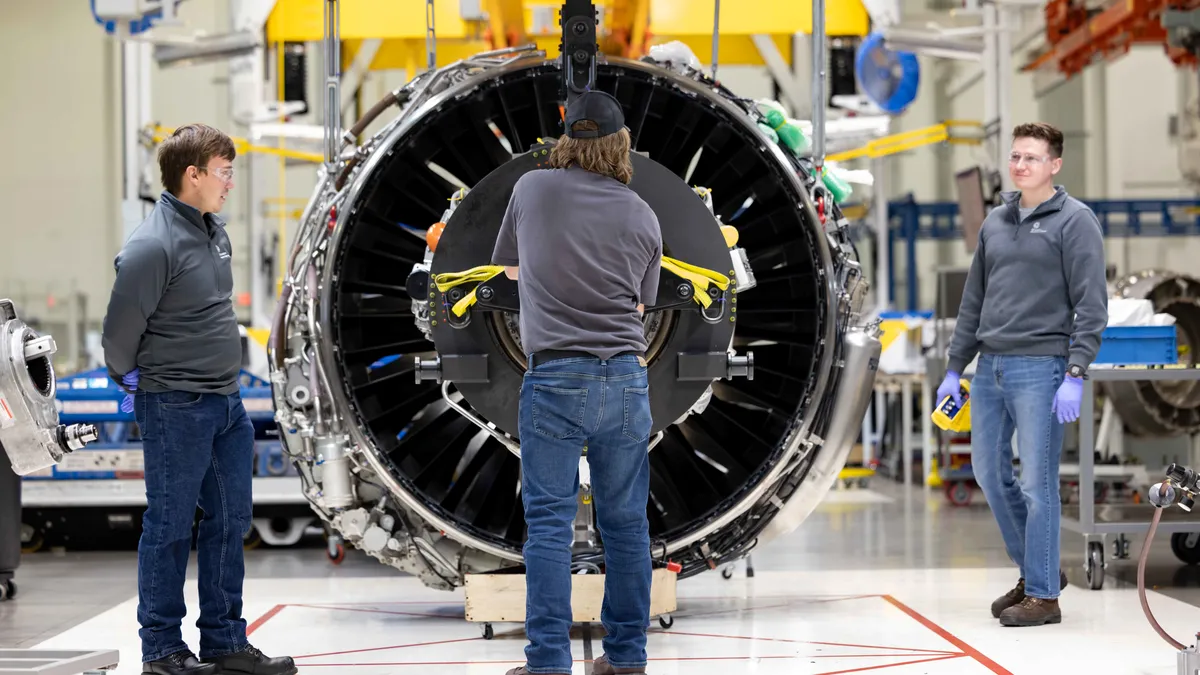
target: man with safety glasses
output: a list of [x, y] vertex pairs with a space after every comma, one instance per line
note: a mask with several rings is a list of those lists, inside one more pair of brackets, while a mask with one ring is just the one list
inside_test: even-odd
[[[164, 190], [148, 218], [132, 233], [115, 260], [116, 277], [104, 322], [102, 341], [108, 373], [128, 393], [121, 409], [134, 413], [142, 435], [147, 506], [143, 519], [138, 560], [139, 617], [143, 673], [162, 675], [213, 675], [217, 674], [290, 675], [298, 672], [291, 657], [269, 658], [248, 644], [242, 610], [243, 538], [251, 526], [254, 431], [240, 397], [241, 340], [233, 304], [232, 246], [219, 214], [233, 185], [234, 143], [223, 132], [198, 124], [179, 128], [159, 146], [158, 157]], [[198, 660], [181, 637], [181, 622], [187, 611], [183, 593], [197, 505], [203, 512], [197, 539], [200, 651]]]
[[[1063, 134], [1044, 122], [1015, 127], [1008, 168], [1017, 191], [1001, 193], [1002, 204], [989, 213], [981, 229], [949, 349], [948, 372], [937, 393], [939, 401], [948, 395], [961, 404], [959, 378], [969, 363], [979, 355], [970, 391], [971, 461], [974, 474], [993, 512], [1008, 554], [1021, 571], [1017, 586], [991, 604], [992, 614], [1005, 626], [1033, 626], [1062, 621], [1058, 598], [1067, 581], [1060, 569], [1060, 522], [1059, 467], [1064, 425], [1078, 420], [1085, 374], [1097, 354], [1108, 319], [1103, 233], [1092, 210], [1052, 182], [1062, 167]], [[1015, 429], [1020, 472], [1014, 470], [1012, 437]]]

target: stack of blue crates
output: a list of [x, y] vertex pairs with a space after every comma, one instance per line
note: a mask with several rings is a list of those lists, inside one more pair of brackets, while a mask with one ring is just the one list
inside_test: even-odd
[[[119, 405], [126, 394], [108, 377], [106, 369], [100, 368], [59, 379], [57, 383], [56, 406], [62, 424], [87, 423], [96, 425], [101, 434], [98, 441], [68, 456], [62, 464], [27, 478], [33, 480], [105, 479], [140, 478], [142, 447], [134, 414], [121, 412]], [[255, 429], [255, 476], [293, 476], [298, 472], [282, 451], [275, 422], [271, 388], [265, 380], [243, 371], [240, 378], [240, 393], [245, 407]]]

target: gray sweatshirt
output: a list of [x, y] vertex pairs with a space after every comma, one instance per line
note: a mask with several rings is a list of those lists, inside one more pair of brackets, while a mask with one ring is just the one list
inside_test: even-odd
[[968, 274], [954, 334], [949, 347], [948, 369], [961, 374], [977, 353], [1004, 355], [1054, 355], [1068, 357], [1068, 365], [1090, 366], [1098, 351], [1102, 333], [1108, 321], [1103, 232], [1097, 219], [1088, 207], [1058, 186], [1054, 195], [1022, 219], [1019, 210], [1020, 192], [1002, 192], [1003, 204], [991, 211], [985, 220]]
[[242, 359], [242, 346], [232, 300], [233, 279], [231, 266], [232, 248], [223, 223], [215, 214], [204, 215], [165, 191], [149, 216], [132, 234], [115, 260], [116, 277], [103, 325], [102, 345], [109, 375], [119, 384], [123, 375], [139, 367], [139, 389], [150, 392], [173, 390], [204, 393], [233, 394], [239, 390], [238, 378]]

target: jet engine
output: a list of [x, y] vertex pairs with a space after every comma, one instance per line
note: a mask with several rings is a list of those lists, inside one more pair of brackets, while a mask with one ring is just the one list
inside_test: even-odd
[[[342, 540], [436, 588], [461, 587], [466, 575], [520, 567], [525, 530], [521, 498], [517, 397], [526, 363], [517, 323], [520, 305], [515, 282], [479, 271], [487, 265], [513, 185], [522, 174], [544, 167], [554, 140], [562, 134], [562, 107], [567, 99], [563, 63], [531, 48], [492, 51], [427, 73], [387, 96], [343, 136], [336, 160], [322, 170], [288, 261], [268, 349], [273, 390], [284, 448], [300, 471], [306, 496], [336, 542]], [[760, 107], [685, 64], [596, 56], [593, 85], [621, 101], [635, 148], [633, 189], [652, 207], [661, 223], [665, 251], [659, 303], [645, 312], [653, 416], [651, 497], [647, 505], [655, 564], [672, 566], [684, 578], [744, 557], [754, 546], [794, 529], [827, 493], [858, 433], [875, 375], [880, 347], [876, 322], [864, 326], [859, 313], [867, 289], [844, 218], [809, 160], [774, 142]], [[575, 552], [578, 569], [602, 567], [604, 543], [594, 527], [584, 456]], [[395, 114], [375, 135], [358, 140], [375, 118]]]
[[[1137, 437], [1173, 437], [1200, 433], [1200, 382], [1192, 380], [1165, 380], [1161, 381], [1104, 381], [1104, 389], [1128, 431]], [[1196, 350], [1200, 348], [1200, 281], [1193, 277], [1164, 270], [1144, 270], [1118, 279], [1109, 286], [1110, 297], [1150, 300], [1155, 313], [1171, 314], [1175, 319], [1176, 335], [1181, 364], [1194, 367], [1197, 359]]]

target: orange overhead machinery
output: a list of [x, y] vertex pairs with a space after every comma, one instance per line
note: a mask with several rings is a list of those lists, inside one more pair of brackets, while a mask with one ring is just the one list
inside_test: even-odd
[[1178, 66], [1195, 66], [1197, 62], [1197, 43], [1194, 39], [1174, 40], [1168, 27], [1172, 22], [1163, 18], [1182, 12], [1200, 13], [1200, 0], [1117, 0], [1101, 10], [1089, 10], [1084, 0], [1048, 0], [1044, 9], [1048, 48], [1022, 70], [1029, 71], [1051, 66], [1069, 78], [1096, 60], [1111, 61], [1125, 54], [1134, 44], [1162, 44], [1167, 57]]

